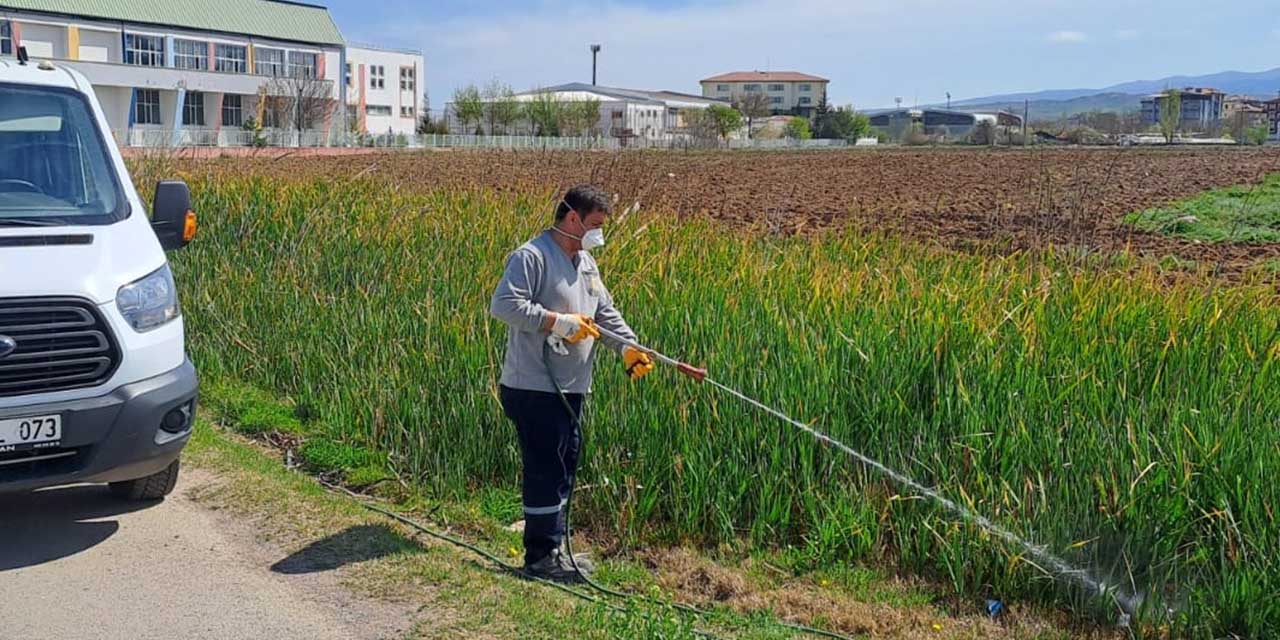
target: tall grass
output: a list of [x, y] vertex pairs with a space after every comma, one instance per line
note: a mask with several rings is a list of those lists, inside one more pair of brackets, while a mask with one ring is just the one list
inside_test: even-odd
[[[1169, 283], [1141, 266], [1074, 271], [1052, 255], [984, 257], [937, 252], [850, 232], [817, 239], [781, 239], [729, 232], [709, 222], [678, 222], [658, 211], [617, 220], [599, 257], [609, 287], [644, 342], [710, 368], [713, 376], [816, 426], [1110, 580], [1146, 596], [1145, 634], [1264, 637], [1280, 631], [1280, 541], [1276, 521], [1280, 448], [1280, 315], [1272, 288]], [[487, 316], [487, 302], [508, 251], [545, 226], [553, 196], [398, 188], [361, 177], [274, 182], [222, 173], [191, 178], [204, 229], [177, 261], [193, 356], [206, 379], [237, 378], [292, 394], [342, 439], [390, 453], [399, 473], [447, 496], [518, 483], [517, 442], [495, 399], [505, 329]], [[603, 349], [587, 425], [588, 448], [577, 512], [590, 525], [632, 545], [683, 541], [796, 547], [815, 566], [851, 561], [888, 562], [947, 581], [959, 596], [1050, 599], [1102, 617], [1114, 614], [1050, 579], [1026, 557], [893, 486], [792, 429], [666, 370], [632, 384]]]

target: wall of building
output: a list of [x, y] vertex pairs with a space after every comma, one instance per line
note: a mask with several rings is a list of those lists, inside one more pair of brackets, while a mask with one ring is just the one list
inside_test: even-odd
[[[777, 112], [816, 108], [825, 96], [827, 83], [819, 82], [776, 82], [753, 81], [749, 82], [702, 82], [703, 97], [731, 100], [747, 92], [747, 87], [754, 85], [759, 86], [759, 91], [769, 96], [771, 100], [770, 108]], [[808, 103], [801, 105], [801, 98], [809, 98]], [[802, 86], [807, 86], [809, 91], [801, 91]]]
[[[358, 117], [363, 115], [364, 131], [370, 134], [413, 134], [416, 130], [417, 120], [422, 108], [422, 96], [424, 85], [423, 56], [414, 53], [358, 47], [348, 47], [346, 61], [350, 69], [347, 101], [349, 109]], [[402, 85], [401, 69], [412, 71], [412, 77], [405, 77]], [[382, 81], [374, 87], [375, 79]]]
[[120, 33], [116, 31], [109, 31], [79, 27], [79, 46], [75, 59], [85, 61], [109, 62], [122, 60], [122, 45]]
[[67, 59], [68, 37], [65, 26], [40, 22], [23, 21], [21, 29], [22, 33], [22, 46], [26, 47], [28, 53], [32, 59]]

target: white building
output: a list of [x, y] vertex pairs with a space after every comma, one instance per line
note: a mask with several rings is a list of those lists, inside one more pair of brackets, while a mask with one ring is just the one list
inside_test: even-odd
[[[121, 144], [188, 144], [233, 145], [249, 143], [256, 135], [241, 128], [250, 121], [260, 124], [268, 143], [332, 144], [346, 140], [349, 104], [359, 106], [359, 130], [374, 133], [413, 133], [424, 71], [421, 53], [347, 46], [327, 8], [288, 0], [0, 0], [0, 55], [13, 55], [23, 46], [33, 60], [47, 59], [76, 68], [91, 82], [109, 120], [113, 134]], [[358, 80], [361, 90], [348, 97]], [[349, 67], [348, 56], [355, 56], [356, 64]], [[343, 82], [343, 70], [354, 72]]]
[[[683, 113], [686, 109], [704, 109], [713, 104], [728, 104], [723, 101], [678, 92], [625, 89], [579, 83], [542, 88], [516, 94], [512, 99], [523, 106], [547, 97], [562, 105], [570, 105], [593, 101], [599, 102], [599, 118], [585, 135], [625, 138], [645, 138], [651, 140], [668, 140], [683, 134], [685, 125]], [[463, 123], [459, 121], [454, 105], [450, 102], [445, 111], [448, 125], [452, 133], [465, 134], [475, 133], [477, 128], [487, 134], [538, 134], [537, 125], [523, 114], [513, 125], [505, 128], [496, 127], [484, 119], [477, 123]]]
[[414, 134], [422, 107], [422, 85], [424, 62], [422, 52], [414, 50], [383, 48], [370, 45], [351, 43], [347, 47], [347, 96], [348, 110], [356, 131], [371, 134]]
[[741, 71], [716, 75], [700, 81], [703, 96], [722, 100], [731, 101], [745, 94], [763, 94], [767, 96], [770, 112], [775, 115], [793, 115], [811, 117], [816, 109], [826, 98], [829, 80], [817, 76], [791, 71]]

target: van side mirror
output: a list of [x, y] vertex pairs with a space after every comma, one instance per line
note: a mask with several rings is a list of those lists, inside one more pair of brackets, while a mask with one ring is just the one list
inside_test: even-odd
[[190, 190], [183, 181], [159, 181], [156, 186], [153, 202], [153, 213], [151, 225], [165, 251], [180, 249], [188, 244], [196, 234], [196, 216], [191, 207]]

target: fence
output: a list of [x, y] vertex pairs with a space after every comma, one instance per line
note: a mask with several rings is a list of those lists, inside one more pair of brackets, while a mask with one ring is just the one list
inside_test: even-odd
[[246, 147], [261, 146], [284, 147], [316, 147], [335, 146], [335, 142], [327, 132], [316, 130], [296, 130], [266, 129], [256, 132], [239, 129], [223, 129], [219, 130], [192, 128], [176, 130], [134, 128], [124, 138], [126, 146], [151, 148], [164, 147]]
[[[718, 149], [800, 149], [853, 147], [845, 140], [733, 139], [727, 141], [684, 138], [546, 137], [523, 135], [501, 135], [495, 136], [436, 134], [408, 134], [352, 135], [344, 142], [323, 131], [304, 131], [267, 129], [257, 132], [234, 129], [215, 130], [191, 128], [179, 130], [141, 129], [134, 128], [122, 139], [127, 146], [150, 148], [212, 147], [358, 147], [419, 149], [442, 148], [462, 148], [524, 150]], [[866, 144], [868, 140], [859, 140], [858, 147]]]

